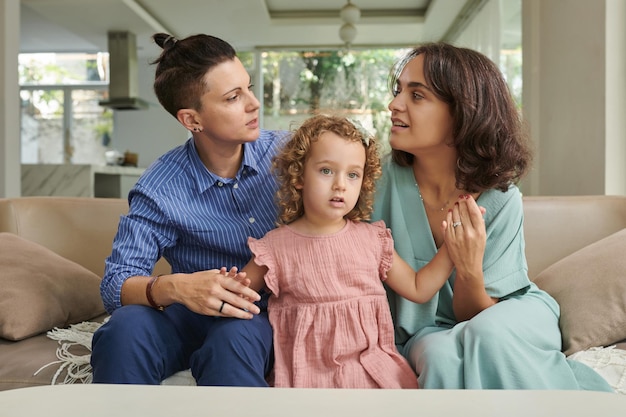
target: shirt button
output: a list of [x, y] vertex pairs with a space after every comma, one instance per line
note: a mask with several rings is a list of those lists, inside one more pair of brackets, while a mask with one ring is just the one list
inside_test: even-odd
[[250, 223], [254, 223], [255, 222], [255, 218], [251, 217], [250, 216], [249, 221]]
[[224, 185], [223, 182], [219, 181], [218, 181], [217, 185], [220, 187], [222, 187]]
[[233, 186], [234, 189], [238, 189], [238, 183], [235, 183]]

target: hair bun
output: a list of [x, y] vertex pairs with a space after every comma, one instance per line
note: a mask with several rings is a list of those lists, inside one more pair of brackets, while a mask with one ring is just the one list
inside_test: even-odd
[[173, 46], [178, 40], [177, 38], [171, 35], [170, 35], [164, 40], [163, 45], [167, 47], [170, 42], [172, 44], [168, 46]]
[[158, 33], [152, 36], [156, 44], [160, 46], [162, 49], [166, 49], [170, 48], [174, 46], [178, 40], [177, 38], [169, 34], [165, 33]]

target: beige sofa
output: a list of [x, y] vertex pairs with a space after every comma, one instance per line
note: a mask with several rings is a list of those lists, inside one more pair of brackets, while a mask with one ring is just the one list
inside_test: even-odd
[[[35, 374], [42, 366], [57, 360], [55, 352], [59, 344], [45, 335], [47, 330], [89, 320], [101, 320], [105, 317], [98, 291], [98, 281], [104, 271], [104, 259], [108, 256], [120, 216], [127, 211], [127, 200], [59, 197], [23, 197], [11, 199], [0, 199], [0, 251], [0, 262], [11, 265], [0, 264], [0, 331], [10, 335], [9, 340], [0, 333], [0, 390], [50, 384], [58, 366], [50, 366]], [[561, 305], [564, 352], [568, 354], [594, 347], [609, 346], [626, 340], [626, 219], [626, 196], [582, 196], [578, 197], [528, 197], [524, 198], [526, 250], [530, 276], [555, 296]], [[168, 270], [167, 262], [160, 261], [154, 273], [162, 273]], [[28, 335], [23, 330], [26, 324], [39, 334]], [[15, 316], [15, 323], [7, 323], [7, 316]], [[12, 286], [19, 286], [19, 291], [6, 292]], [[50, 264], [61, 265], [56, 271]], [[25, 258], [19, 258], [19, 253], [26, 253]], [[617, 347], [626, 349], [625, 342]]]

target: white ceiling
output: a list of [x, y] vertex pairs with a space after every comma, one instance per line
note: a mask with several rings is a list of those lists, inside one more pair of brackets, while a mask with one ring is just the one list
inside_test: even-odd
[[[21, 52], [88, 52], [107, 51], [107, 31], [130, 31], [136, 34], [139, 55], [153, 53], [151, 37], [155, 32], [165, 31], [180, 37], [198, 33], [206, 33], [221, 37], [231, 43], [239, 50], [249, 50], [256, 47], [325, 46], [337, 46], [341, 44], [338, 33], [340, 25], [339, 10], [346, 4], [346, 0], [21, 0]], [[485, 0], [351, 0], [363, 13], [358, 25], [354, 47], [380, 45], [413, 45], [422, 41], [443, 39], [450, 29], [467, 19], [467, 13], [483, 4]]]

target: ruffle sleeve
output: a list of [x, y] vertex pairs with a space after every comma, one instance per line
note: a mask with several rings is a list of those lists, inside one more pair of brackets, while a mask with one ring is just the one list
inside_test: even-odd
[[393, 263], [394, 244], [390, 229], [388, 228], [383, 220], [380, 220], [375, 222], [371, 223], [376, 229], [378, 239], [381, 249], [381, 253], [379, 267], [379, 274], [382, 281], [386, 280], [388, 271], [391, 267]]
[[279, 294], [278, 282], [276, 278], [276, 269], [275, 258], [268, 243], [266, 238], [257, 239], [253, 237], [249, 237], [247, 243], [255, 258], [254, 260], [257, 265], [268, 267], [268, 270], [265, 275], [264, 279], [266, 287], [275, 295], [278, 296]]

